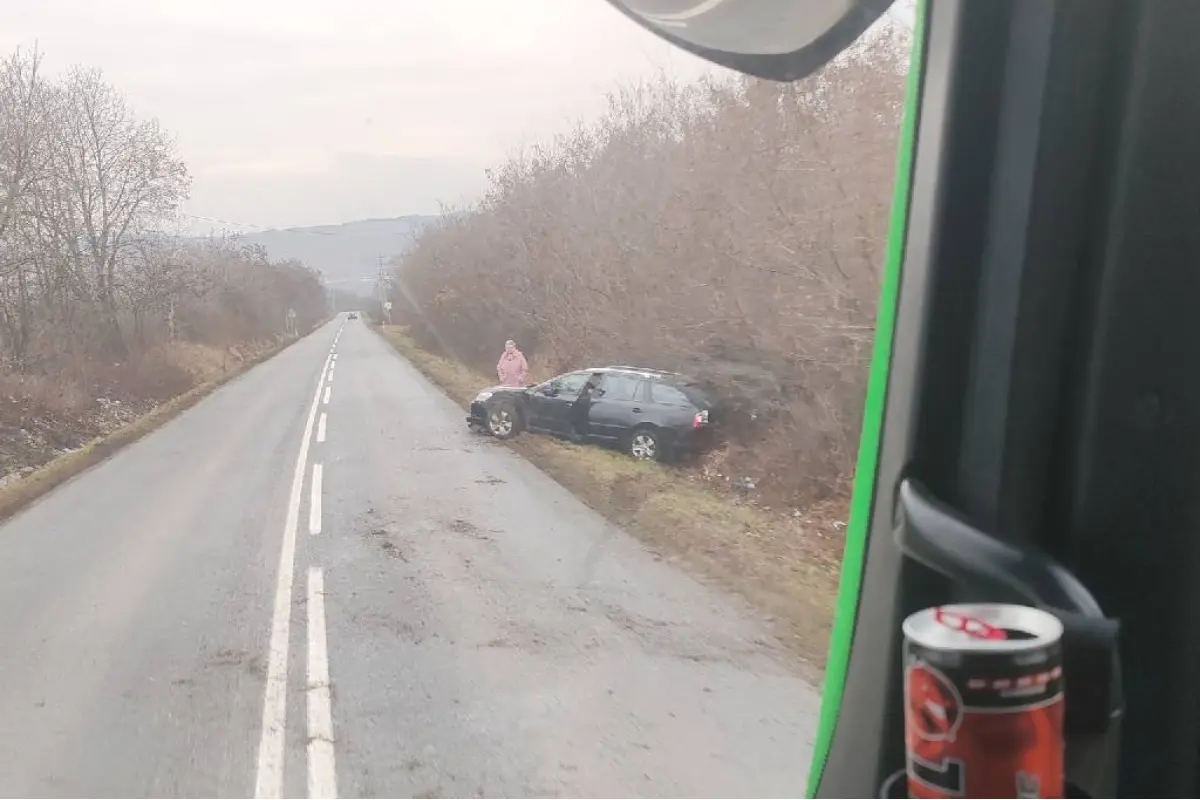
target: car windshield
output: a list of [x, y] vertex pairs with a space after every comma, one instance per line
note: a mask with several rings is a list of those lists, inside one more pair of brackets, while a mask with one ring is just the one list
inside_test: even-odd
[[[0, 3], [0, 677], [0, 794], [18, 796], [793, 796], [802, 793], [832, 616], [882, 263], [910, 36], [903, 19], [883, 25], [817, 76], [793, 86], [715, 68], [654, 37], [604, 0], [179, 0], [12, 0]], [[745, 3], [650, 0], [680, 25]]]

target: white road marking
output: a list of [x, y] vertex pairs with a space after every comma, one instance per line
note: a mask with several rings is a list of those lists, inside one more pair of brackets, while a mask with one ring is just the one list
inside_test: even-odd
[[326, 436], [327, 414], [322, 412], [319, 419], [317, 430], [317, 442], [321, 443], [325, 442]]
[[331, 362], [329, 370], [329, 378], [330, 382], [332, 381], [333, 373], [336, 366], [336, 362]]
[[336, 352], [335, 352], [332, 357], [332, 358], [335, 363], [337, 359], [337, 355]]
[[287, 677], [292, 592], [294, 577], [296, 533], [299, 520], [299, 511], [313, 426], [316, 417], [320, 388], [324, 383], [324, 373], [329, 364], [327, 360], [312, 401], [296, 462], [284, 526], [273, 611], [256, 776], [255, 798], [281, 798], [283, 784]]
[[307, 610], [308, 614], [307, 703], [308, 747], [308, 793], [310, 798], [337, 798], [336, 774], [325, 612], [324, 603], [325, 592], [322, 569], [310, 566], [308, 574]]
[[315, 535], [321, 533], [322, 519], [322, 494], [323, 466], [319, 462], [313, 464], [312, 483], [310, 497], [310, 513], [309, 526], [310, 534]]
[[322, 403], [327, 405], [329, 403], [331, 390], [331, 385], [326, 385], [323, 399]]

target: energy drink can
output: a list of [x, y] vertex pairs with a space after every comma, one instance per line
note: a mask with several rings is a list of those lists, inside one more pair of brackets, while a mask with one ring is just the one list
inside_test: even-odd
[[1062, 798], [1064, 789], [1064, 686], [1062, 670], [1062, 624], [1053, 614], [1030, 607], [999, 604], [959, 604], [927, 609], [909, 616], [903, 624], [906, 755], [908, 794], [915, 798]]

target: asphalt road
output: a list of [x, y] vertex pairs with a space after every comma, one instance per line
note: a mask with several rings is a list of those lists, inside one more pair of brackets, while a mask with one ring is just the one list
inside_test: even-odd
[[361, 322], [338, 319], [215, 393], [165, 427], [44, 498], [0, 529], [0, 794], [7, 796], [724, 796], [798, 795], [804, 789], [818, 700], [812, 688], [790, 671], [750, 609], [662, 561], [500, 444], [467, 432], [461, 412]]

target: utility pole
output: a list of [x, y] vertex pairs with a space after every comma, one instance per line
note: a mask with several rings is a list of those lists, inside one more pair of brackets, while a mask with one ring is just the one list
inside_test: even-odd
[[378, 258], [378, 268], [377, 283], [382, 319], [386, 320], [387, 324], [392, 324], [392, 319], [391, 312], [392, 304], [389, 297], [390, 277], [386, 269], [385, 257], [381, 254]]

